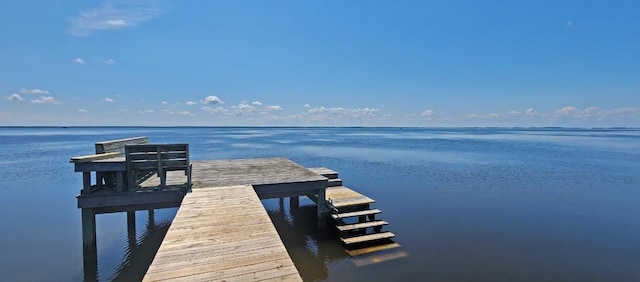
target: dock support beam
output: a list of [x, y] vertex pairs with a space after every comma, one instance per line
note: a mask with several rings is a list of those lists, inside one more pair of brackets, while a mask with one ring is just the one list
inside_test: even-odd
[[326, 201], [326, 192], [325, 188], [324, 188], [317, 190], [318, 192], [317, 197], [318, 195], [316, 206], [317, 204], [317, 225], [318, 229], [324, 229], [326, 226], [326, 216], [328, 213], [328, 207]]
[[82, 210], [82, 227], [83, 247], [84, 281], [97, 281], [97, 256], [96, 233], [96, 226], [95, 213], [93, 209], [86, 208]]

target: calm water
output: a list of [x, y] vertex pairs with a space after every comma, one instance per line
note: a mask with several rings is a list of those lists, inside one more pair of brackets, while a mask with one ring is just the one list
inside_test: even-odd
[[[458, 281], [640, 281], [640, 130], [574, 130], [343, 128], [0, 128], [0, 227], [0, 281], [79, 281], [83, 279], [80, 220], [75, 198], [81, 186], [81, 175], [73, 172], [73, 166], [68, 161], [71, 156], [93, 153], [93, 142], [143, 135], [158, 143], [189, 142], [194, 160], [285, 156], [304, 166], [325, 166], [338, 171], [345, 184], [377, 200], [375, 205], [390, 224], [386, 229], [395, 233], [404, 257], [388, 260], [376, 256], [353, 259], [345, 256], [334, 233], [315, 231], [315, 212], [309, 201], [302, 201], [300, 210], [290, 211], [287, 202], [281, 208], [276, 200], [263, 201], [304, 280], [353, 281], [417, 280]], [[140, 280], [169, 226], [176, 209], [157, 210], [151, 223], [145, 211], [138, 212], [136, 238], [127, 235], [125, 213], [97, 215], [98, 267], [96, 275], [99, 280]]]

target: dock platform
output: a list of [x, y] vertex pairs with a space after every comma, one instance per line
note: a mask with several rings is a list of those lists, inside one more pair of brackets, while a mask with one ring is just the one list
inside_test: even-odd
[[[305, 168], [290, 160], [282, 158], [189, 161], [187, 143], [185, 152], [176, 152], [173, 145], [149, 145], [146, 136], [96, 143], [96, 155], [70, 158], [77, 172], [83, 172], [83, 188], [77, 197], [78, 206], [82, 211], [83, 255], [85, 267], [85, 279], [94, 280], [97, 267], [96, 228], [96, 215], [104, 213], [127, 212], [127, 229], [135, 237], [135, 210], [148, 210], [150, 215], [155, 208], [179, 207], [178, 211], [144, 277], [143, 281], [241, 281], [254, 280], [303, 281], [260, 200], [272, 198], [290, 198], [291, 205], [299, 205], [299, 196], [305, 196], [316, 203], [318, 228], [324, 227], [325, 218], [331, 214], [341, 235], [341, 239], [350, 255], [367, 253], [399, 246], [395, 244], [370, 246], [364, 249], [359, 247], [362, 243], [377, 242], [395, 237], [393, 233], [380, 231], [388, 222], [374, 219], [382, 211], [368, 208], [374, 200], [342, 185], [337, 172], [326, 168]], [[158, 172], [136, 169], [140, 158], [130, 158], [130, 149], [138, 146], [159, 147], [143, 154], [145, 163], [156, 164]], [[181, 165], [177, 171], [172, 171], [179, 161]], [[359, 221], [349, 223], [353, 218]], [[126, 157], [122, 157], [123, 149]]]
[[185, 281], [256, 281], [261, 280], [302, 281], [277, 232], [253, 188], [248, 185], [193, 189], [192, 193], [187, 194], [154, 259], [145, 276], [143, 281], [158, 281], [162, 280]]

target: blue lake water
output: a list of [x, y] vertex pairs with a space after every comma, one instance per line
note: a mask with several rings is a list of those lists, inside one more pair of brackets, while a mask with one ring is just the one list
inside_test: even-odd
[[[283, 156], [307, 167], [324, 166], [338, 171], [345, 185], [377, 200], [375, 207], [383, 211], [381, 217], [391, 224], [384, 229], [394, 232], [405, 256], [376, 263], [376, 259], [354, 259], [346, 256], [333, 232], [315, 230], [314, 211], [310, 201], [302, 201], [302, 210], [290, 212], [287, 204], [281, 209], [276, 199], [263, 201], [304, 280], [351, 281], [426, 280], [451, 281], [640, 281], [640, 130], [628, 129], [585, 130], [577, 129], [474, 129], [368, 128], [105, 128], [0, 128], [0, 180], [0, 281], [82, 281], [83, 277], [80, 210], [76, 208], [76, 197], [81, 187], [81, 174], [73, 172], [69, 157], [94, 153], [94, 142], [137, 136], [148, 136], [153, 143], [189, 142], [193, 160]], [[115, 280], [124, 281], [139, 280], [146, 270], [177, 209], [156, 210], [153, 221], [149, 223], [146, 211], [137, 212], [136, 238], [127, 237], [125, 213], [97, 215], [98, 267], [96, 277], [102, 281]]]

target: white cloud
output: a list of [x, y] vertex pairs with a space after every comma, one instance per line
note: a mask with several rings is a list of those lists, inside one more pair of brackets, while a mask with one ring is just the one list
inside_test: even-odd
[[430, 117], [434, 115], [435, 113], [434, 111], [429, 109], [430, 110], [427, 110], [421, 113], [420, 115], [426, 117]]
[[114, 27], [115, 28], [119, 28], [127, 26], [127, 24], [124, 20], [120, 19], [111, 19], [106, 22], [106, 24]]
[[184, 103], [187, 104], [185, 105], [192, 106], [197, 105], [197, 102], [189, 101], [188, 101]]
[[281, 106], [277, 105], [270, 105], [272, 106], [267, 106], [266, 109], [272, 111], [281, 111], [284, 109]]
[[252, 105], [257, 106], [262, 106], [263, 104], [263, 103], [259, 101], [255, 101], [251, 103]]
[[111, 103], [115, 102], [115, 100], [109, 97], [107, 97], [102, 100], [102, 101], [106, 102]]
[[19, 92], [25, 94], [33, 94], [44, 95], [49, 94], [49, 92], [48, 90], [40, 89], [32, 89], [20, 88]]
[[207, 96], [204, 100], [204, 103], [207, 104], [224, 104], [224, 102], [216, 96], [210, 95], [211, 96]]
[[307, 109], [311, 108], [311, 105], [309, 104], [304, 104], [304, 108], [308, 108]]
[[162, 101], [161, 102], [163, 105], [167, 105], [169, 103], [166, 101]]
[[97, 7], [87, 10], [81, 11], [79, 15], [70, 19], [70, 25], [67, 30], [67, 33], [78, 36], [90, 36], [97, 31], [112, 30], [121, 29], [139, 25], [145, 22], [156, 18], [162, 15], [166, 9], [162, 1], [138, 0], [107, 0]]
[[14, 101], [22, 101], [23, 99], [19, 94], [15, 93], [11, 95], [6, 97], [7, 100]]
[[238, 114], [243, 114], [253, 112], [256, 108], [253, 106], [247, 103], [240, 103], [239, 105], [231, 107], [233, 108], [235, 113]]
[[378, 109], [365, 107], [366, 108], [354, 108], [356, 109], [337, 107], [327, 108], [323, 106], [319, 107], [313, 108], [308, 109], [307, 113], [311, 115], [316, 118], [356, 118], [371, 117], [375, 115], [379, 111]]
[[78, 109], [77, 112], [84, 113], [88, 113], [88, 110], [84, 109]]
[[81, 58], [79, 57], [74, 59], [71, 61], [75, 64], [84, 64], [84, 60]]
[[31, 100], [31, 103], [42, 104], [46, 103], [53, 104], [60, 104], [60, 102], [56, 101], [55, 98], [54, 98], [50, 96], [41, 96], [39, 97]]
[[194, 114], [188, 111], [177, 111], [176, 114], [186, 116], [194, 116]]
[[535, 114], [535, 112], [533, 108], [529, 108], [525, 110], [525, 115], [529, 117], [534, 116]]
[[101, 61], [101, 62], [105, 64], [111, 65], [115, 64], [115, 61], [113, 59], [109, 58]]
[[583, 120], [599, 120], [597, 121], [608, 119], [631, 119], [640, 118], [640, 109], [636, 108], [603, 109], [596, 107], [589, 107], [582, 109], [572, 106], [566, 106], [554, 111], [551, 115], [552, 118], [566, 120], [566, 119]]

